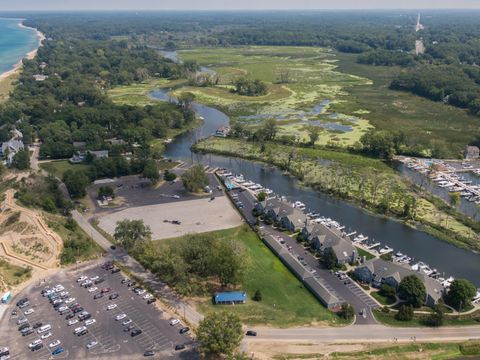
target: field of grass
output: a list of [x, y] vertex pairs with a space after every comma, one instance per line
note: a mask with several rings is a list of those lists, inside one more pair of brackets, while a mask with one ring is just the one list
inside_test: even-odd
[[13, 286], [19, 284], [24, 281], [31, 277], [31, 268], [27, 268], [14, 265], [4, 259], [0, 258], [0, 290], [2, 291], [7, 290], [9, 286]]
[[171, 83], [165, 79], [151, 79], [142, 83], [137, 83], [129, 85], [118, 86], [111, 89], [108, 92], [109, 97], [117, 104], [122, 105], [135, 105], [142, 106], [151, 104], [156, 101], [149, 98], [148, 94], [156, 88], [160, 88]]
[[[425, 319], [430, 315], [426, 314], [415, 314], [413, 319], [410, 321], [400, 321], [395, 319], [395, 312], [384, 313], [380, 310], [374, 310], [373, 313], [377, 321], [383, 324], [394, 327], [426, 327]], [[480, 325], [480, 309], [474, 312], [466, 315], [451, 315], [445, 314], [443, 326], [461, 326]]]
[[0, 103], [5, 102], [9, 97], [11, 90], [13, 90], [14, 85], [17, 80], [19, 75], [18, 74], [14, 74], [4, 79], [0, 80]]
[[370, 295], [377, 300], [380, 304], [385, 305], [390, 305], [394, 303], [391, 299], [386, 297], [382, 295], [377, 291], [374, 291], [370, 292]]
[[54, 161], [42, 163], [41, 162], [39, 166], [46, 171], [51, 174], [61, 179], [63, 178], [63, 174], [68, 170], [72, 169], [76, 171], [81, 170], [88, 170], [89, 165], [83, 164], [71, 164], [66, 160], [57, 160], [59, 161]]
[[[344, 114], [333, 114], [328, 104], [314, 112], [313, 108], [326, 100], [334, 104], [348, 101], [346, 89], [358, 85], [365, 85], [371, 82], [367, 79], [336, 71], [333, 62], [334, 56], [329, 50], [321, 48], [303, 47], [250, 46], [237, 48], [204, 48], [180, 51], [179, 55], [184, 60], [193, 60], [216, 71], [220, 78], [218, 85], [211, 87], [183, 87], [174, 91], [175, 96], [187, 91], [196, 94], [197, 101], [220, 108], [231, 117], [252, 126], [256, 126], [266, 118], [277, 119], [280, 135], [293, 135], [306, 142], [307, 138], [306, 125], [339, 124], [351, 126], [353, 131], [342, 133], [325, 129], [317, 143], [323, 144], [334, 142], [340, 145], [353, 145], [370, 126], [368, 120], [361, 117], [362, 109], [358, 108]], [[268, 85], [268, 94], [259, 97], [240, 96], [230, 92], [232, 82], [242, 76], [263, 80]], [[280, 75], [289, 73], [289, 82], [279, 83]], [[241, 117], [260, 115], [260, 118], [243, 118]]]
[[358, 255], [361, 257], [365, 256], [366, 260], [369, 260], [375, 258], [375, 256], [369, 252], [359, 247], [356, 247], [357, 251], [358, 251]]
[[[233, 306], [213, 306], [210, 298], [201, 300], [199, 307], [202, 312], [218, 311], [227, 309], [238, 314], [245, 324], [261, 324], [282, 327], [298, 326], [313, 323], [323, 323], [331, 325], [342, 325], [342, 320], [324, 307], [318, 301], [263, 243], [247, 226], [237, 228], [212, 232], [212, 236], [235, 239], [245, 247], [247, 256], [245, 260], [247, 264], [247, 270], [242, 288], [248, 294], [248, 300], [246, 304]], [[155, 242], [159, 249], [173, 245], [179, 238]], [[252, 298], [256, 290], [260, 290], [263, 298], [261, 302], [254, 302]]]
[[440, 103], [431, 101], [421, 97], [405, 92], [395, 91], [388, 88], [393, 77], [403, 69], [396, 67], [373, 66], [356, 64], [356, 55], [336, 53], [338, 69], [336, 70], [372, 80], [372, 84], [349, 87], [346, 91], [350, 94], [349, 101], [335, 104], [331, 108], [340, 112], [349, 113], [359, 108], [364, 109], [369, 112], [365, 116], [377, 129], [400, 130], [405, 132], [412, 142], [420, 144], [430, 148], [434, 146], [444, 150], [446, 156], [456, 157], [468, 142], [480, 134], [480, 118], [469, 114], [464, 110]]

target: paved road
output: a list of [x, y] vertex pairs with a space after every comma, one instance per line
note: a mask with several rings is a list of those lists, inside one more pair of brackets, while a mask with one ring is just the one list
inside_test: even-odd
[[334, 327], [324, 328], [316, 328], [308, 327], [304, 328], [286, 329], [256, 328], [258, 335], [256, 338], [249, 338], [248, 342], [265, 341], [299, 341], [303, 340], [321, 342], [381, 342], [390, 341], [397, 337], [399, 342], [412, 341], [412, 337], [415, 337], [416, 341], [436, 341], [441, 340], [446, 341], [476, 339], [480, 338], [480, 326], [451, 327], [431, 328], [397, 328], [380, 325], [355, 325], [338, 328]]
[[[376, 322], [371, 310], [378, 307], [378, 304], [355, 283], [346, 284], [328, 270], [320, 267], [317, 259], [300, 244], [294, 239], [268, 225], [265, 225], [259, 230], [263, 236], [272, 235], [277, 238], [281, 238], [285, 241], [285, 245], [290, 245], [292, 248], [292, 253], [302, 257], [309, 267], [316, 270], [315, 277], [332, 293], [340, 300], [351, 304], [355, 309], [357, 314], [364, 309], [366, 310], [366, 317], [358, 315], [355, 324], [375, 324]], [[256, 222], [256, 218], [252, 214], [252, 210], [256, 201], [252, 194], [247, 191], [239, 192], [237, 189], [230, 193], [239, 195], [238, 199], [244, 204], [244, 208], [240, 209], [247, 221], [252, 224]]]

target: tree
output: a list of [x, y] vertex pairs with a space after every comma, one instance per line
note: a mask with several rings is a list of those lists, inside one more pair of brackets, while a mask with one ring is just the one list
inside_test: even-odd
[[189, 92], [182, 92], [178, 98], [178, 102], [181, 107], [185, 109], [190, 110], [193, 102], [195, 100], [195, 96], [193, 93]]
[[321, 128], [318, 126], [310, 125], [307, 127], [307, 131], [310, 141], [310, 145], [312, 146], [316, 143], [319, 138], [321, 132]]
[[399, 309], [396, 315], [395, 316], [396, 319], [400, 321], [409, 321], [413, 319], [414, 312], [413, 310], [413, 306], [409, 304], [402, 304]]
[[395, 144], [393, 134], [385, 130], [377, 130], [371, 129], [360, 138], [360, 141], [363, 145], [364, 151], [376, 156], [387, 159], [391, 159], [395, 154]]
[[157, 163], [153, 160], [148, 160], [145, 165], [143, 171], [142, 176], [150, 180], [153, 184], [157, 183], [160, 177], [159, 169]]
[[67, 188], [70, 194], [74, 198], [80, 198], [86, 195], [86, 188], [90, 182], [89, 178], [84, 171], [76, 171], [70, 169], [65, 172], [63, 176], [63, 181]]
[[256, 290], [252, 299], [253, 299], [253, 300], [258, 302], [262, 300], [262, 294], [260, 290]]
[[460, 193], [456, 192], [452, 192], [454, 193], [449, 193], [450, 205], [454, 208], [455, 208], [459, 205], [460, 201]]
[[165, 181], [174, 181], [177, 177], [178, 176], [174, 173], [169, 171], [170, 170], [165, 170], [164, 175], [163, 177]]
[[274, 140], [276, 136], [278, 129], [278, 128], [277, 124], [275, 120], [270, 118], [266, 120], [262, 128], [263, 132], [264, 132], [264, 136], [266, 140]]
[[419, 278], [415, 275], [406, 276], [401, 282], [398, 289], [399, 297], [404, 300], [409, 304], [415, 307], [420, 307], [424, 303], [426, 296], [425, 286]]
[[207, 357], [212, 356], [217, 357], [226, 355], [231, 356], [241, 343], [243, 336], [242, 325], [240, 319], [236, 314], [224, 311], [209, 314], [200, 322], [197, 333], [197, 338], [200, 344], [200, 352]]
[[324, 250], [320, 260], [323, 265], [328, 269], [334, 269], [338, 264], [338, 259], [335, 253], [331, 247], [329, 247]]
[[105, 197], [114, 197], [115, 193], [113, 188], [109, 186], [100, 186], [98, 189], [98, 198], [101, 199]]
[[30, 155], [28, 149], [22, 149], [16, 153], [13, 157], [12, 166], [20, 170], [26, 170], [30, 168]]
[[264, 191], [260, 191], [262, 192], [258, 193], [257, 198], [258, 201], [261, 202], [265, 200], [267, 196], [267, 195]]
[[443, 325], [444, 319], [444, 312], [442, 307], [438, 305], [435, 305], [435, 306], [432, 313], [427, 320], [427, 324], [434, 327], [439, 327]]
[[240, 95], [247, 96], [259, 96], [267, 94], [267, 85], [258, 79], [254, 80], [242, 77], [234, 81], [234, 88], [235, 86], [234, 92]]
[[387, 284], [382, 284], [380, 288], [380, 294], [385, 297], [393, 301], [395, 301], [396, 297], [396, 289], [393, 287]]
[[152, 233], [150, 227], [144, 224], [143, 220], [133, 220], [125, 219], [117, 222], [114, 235], [115, 240], [119, 242], [126, 250], [132, 249], [137, 243], [144, 242], [151, 239]]
[[355, 314], [354, 308], [350, 304], [346, 303], [343, 303], [340, 310], [339, 315], [343, 318], [347, 320], [353, 319], [353, 318]]
[[186, 189], [191, 192], [198, 192], [209, 184], [209, 180], [207, 175], [202, 165], [198, 164], [193, 166], [182, 174], [181, 177], [183, 184]]
[[467, 308], [471, 305], [471, 302], [476, 293], [476, 289], [474, 285], [469, 281], [465, 279], [455, 279], [451, 284], [448, 291], [446, 298], [446, 302], [453, 307], [460, 311]]

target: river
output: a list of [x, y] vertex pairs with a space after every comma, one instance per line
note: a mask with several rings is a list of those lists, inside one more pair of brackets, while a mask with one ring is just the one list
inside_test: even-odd
[[[306, 204], [307, 208], [339, 222], [349, 231], [356, 231], [367, 236], [372, 240], [378, 241], [412, 257], [416, 261], [423, 261], [447, 276], [453, 276], [457, 278], [466, 278], [473, 282], [476, 286], [480, 288], [480, 255], [454, 246], [426, 233], [411, 228], [400, 222], [373, 215], [353, 205], [307, 188], [300, 186], [297, 180], [289, 176], [284, 175], [280, 170], [265, 164], [231, 157], [208, 154], [196, 154], [191, 152], [190, 148], [197, 141], [213, 134], [218, 127], [229, 124], [228, 116], [216, 109], [195, 102], [193, 106], [196, 113], [204, 118], [203, 124], [196, 129], [180, 136], [167, 146], [165, 154], [168, 158], [194, 163], [199, 163], [213, 167], [222, 167], [243, 175], [247, 178], [266, 187], [271, 189], [276, 193], [285, 196], [291, 200], [299, 200]], [[151, 97], [164, 101], [168, 99], [167, 90], [160, 89], [150, 93]]]

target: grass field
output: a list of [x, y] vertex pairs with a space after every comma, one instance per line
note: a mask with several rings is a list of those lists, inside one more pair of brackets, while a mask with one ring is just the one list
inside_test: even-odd
[[[205, 313], [227, 309], [238, 314], [245, 324], [261, 324], [282, 327], [298, 326], [313, 323], [322, 323], [332, 325], [342, 325], [342, 320], [324, 307], [320, 303], [280, 261], [247, 226], [237, 228], [212, 232], [211, 235], [226, 238], [234, 238], [245, 247], [247, 255], [246, 261], [247, 265], [247, 271], [242, 288], [248, 295], [247, 304], [234, 306], [213, 306], [210, 298], [201, 300], [199, 306], [200, 310]], [[179, 238], [156, 242], [159, 249], [165, 246], [173, 245]], [[256, 290], [260, 290], [263, 298], [261, 302], [254, 302], [252, 298]]]
[[0, 103], [5, 102], [9, 97], [10, 93], [13, 89], [15, 83], [18, 79], [19, 75], [17, 74], [13, 74], [8, 77], [1, 80], [0, 81]]
[[[400, 321], [395, 319], [395, 312], [385, 313], [379, 310], [374, 310], [373, 313], [376, 319], [381, 323], [389, 326], [396, 327], [425, 327], [425, 319], [430, 315], [426, 314], [415, 314], [413, 319], [410, 321]], [[444, 321], [443, 326], [459, 326], [480, 325], [480, 309], [470, 314], [464, 315], [444, 315]]]
[[88, 170], [90, 165], [82, 164], [71, 164], [66, 160], [59, 160], [55, 161], [40, 163], [40, 167], [49, 173], [61, 179], [63, 178], [63, 175], [66, 171], [71, 169], [76, 171], [81, 170]]
[[402, 70], [397, 67], [388, 67], [356, 64], [356, 55], [337, 53], [337, 70], [373, 80], [371, 84], [354, 86], [347, 89], [350, 96], [348, 102], [344, 102], [333, 105], [333, 109], [347, 113], [359, 108], [364, 109], [369, 112], [365, 116], [377, 129], [402, 130], [407, 134], [411, 141], [429, 147], [435, 146], [444, 150], [446, 156], [456, 157], [458, 153], [467, 143], [480, 134], [480, 118], [469, 114], [464, 110], [432, 101], [406, 92], [394, 91], [387, 88], [395, 75]]
[[108, 91], [108, 94], [114, 103], [121, 105], [135, 105], [142, 106], [151, 104], [156, 103], [155, 100], [150, 99], [148, 95], [153, 90], [173, 83], [166, 79], [151, 79], [142, 83], [137, 83], [129, 85], [118, 86], [113, 88]]
[[[219, 84], [213, 87], [185, 87], [175, 90], [176, 95], [187, 91], [195, 94], [198, 101], [221, 109], [232, 118], [255, 127], [267, 118], [277, 119], [280, 135], [293, 135], [303, 141], [308, 139], [306, 125], [325, 126], [333, 126], [335, 129], [325, 128], [317, 143], [322, 144], [332, 141], [341, 145], [353, 145], [370, 126], [368, 120], [361, 117], [362, 109], [358, 108], [346, 114], [335, 114], [328, 109], [330, 105], [348, 101], [346, 89], [356, 85], [365, 85], [371, 82], [367, 79], [336, 71], [332, 61], [333, 55], [328, 49], [309, 47], [251, 46], [238, 48], [204, 48], [180, 51], [179, 55], [184, 60], [193, 60], [216, 71], [220, 78]], [[268, 94], [259, 97], [240, 96], [230, 92], [232, 82], [242, 76], [263, 80], [268, 85]], [[344, 132], [336, 128], [339, 124], [350, 127], [352, 131]], [[279, 83], [280, 76], [288, 73], [288, 82]]]

